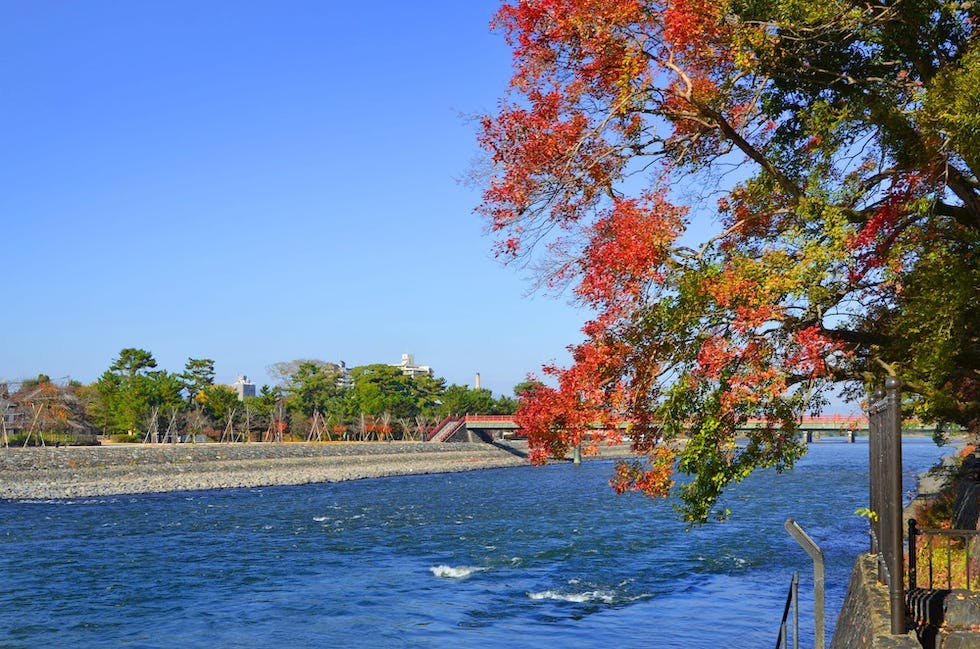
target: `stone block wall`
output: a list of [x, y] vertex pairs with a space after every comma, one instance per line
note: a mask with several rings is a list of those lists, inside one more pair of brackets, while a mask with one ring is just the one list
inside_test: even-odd
[[890, 621], [888, 588], [877, 583], [877, 567], [875, 558], [868, 554], [863, 554], [858, 557], [850, 580], [846, 596], [829, 649], [920, 649], [921, 646], [914, 633], [894, 636], [890, 632]]

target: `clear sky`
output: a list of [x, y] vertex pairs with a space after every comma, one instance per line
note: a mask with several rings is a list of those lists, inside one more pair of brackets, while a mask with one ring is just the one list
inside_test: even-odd
[[151, 350], [162, 369], [181, 371], [188, 357], [214, 359], [221, 383], [245, 373], [261, 384], [268, 364], [300, 358], [346, 361], [349, 366], [398, 360], [407, 351], [452, 383], [469, 384], [480, 371], [483, 386], [504, 394], [545, 361], [567, 361], [566, 345], [578, 341], [582, 315], [561, 299], [527, 294], [531, 285], [519, 269], [502, 267], [491, 255], [492, 243], [474, 212], [480, 191], [461, 183], [478, 153], [472, 115], [493, 111], [509, 77], [510, 54], [502, 37], [487, 26], [497, 3], [492, 0], [336, 2], [329, 0], [29, 1], [0, 4], [0, 75], [3, 79], [0, 231], [5, 277], [0, 346], [0, 379], [16, 380], [41, 373], [93, 382], [125, 346]]

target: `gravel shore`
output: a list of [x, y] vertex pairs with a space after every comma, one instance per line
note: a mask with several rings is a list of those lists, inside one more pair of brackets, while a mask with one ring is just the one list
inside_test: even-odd
[[302, 484], [415, 474], [439, 473], [527, 465], [517, 445], [511, 451], [486, 443], [422, 443], [418, 442], [333, 443], [132, 445], [114, 444], [95, 447], [0, 448], [0, 499], [40, 499], [86, 497], [123, 494]]

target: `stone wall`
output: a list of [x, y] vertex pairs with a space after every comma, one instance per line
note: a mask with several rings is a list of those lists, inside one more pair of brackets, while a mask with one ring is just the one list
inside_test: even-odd
[[893, 636], [890, 632], [889, 597], [887, 586], [877, 584], [877, 567], [875, 558], [868, 554], [863, 554], [858, 557], [850, 580], [846, 597], [838, 620], [830, 649], [920, 649], [921, 646], [914, 633]]
[[980, 454], [975, 453], [964, 458], [961, 470], [963, 483], [962, 488], [954, 508], [954, 527], [958, 529], [980, 529]]
[[922, 646], [927, 649], [980, 649], [980, 593], [962, 590], [939, 590], [915, 589], [908, 594], [910, 612], [917, 626], [917, 632]]

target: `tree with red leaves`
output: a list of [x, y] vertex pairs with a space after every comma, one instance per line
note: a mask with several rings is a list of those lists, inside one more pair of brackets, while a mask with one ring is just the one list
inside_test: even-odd
[[[684, 515], [693, 522], [708, 520], [724, 487], [760, 468], [787, 469], [804, 451], [794, 425], [805, 411], [818, 409], [835, 385], [852, 397], [890, 373], [903, 379], [909, 408], [922, 419], [957, 423], [980, 433], [980, 296], [980, 49], [974, 36], [978, 11], [972, 3], [941, 0], [617, 0], [514, 0], [503, 5], [493, 21], [515, 52], [512, 82], [496, 113], [483, 119], [480, 140], [491, 166], [480, 208], [505, 259], [535, 264], [555, 291], [569, 290], [594, 317], [583, 326], [584, 340], [572, 347], [572, 366], [543, 368], [552, 380], [526, 392], [517, 417], [529, 436], [534, 460], [563, 455], [569, 447], [627, 434], [639, 458], [617, 468], [613, 486], [663, 496], [673, 489], [674, 467], [692, 477], [679, 487]], [[750, 418], [764, 423], [736, 447], [735, 434]]]

